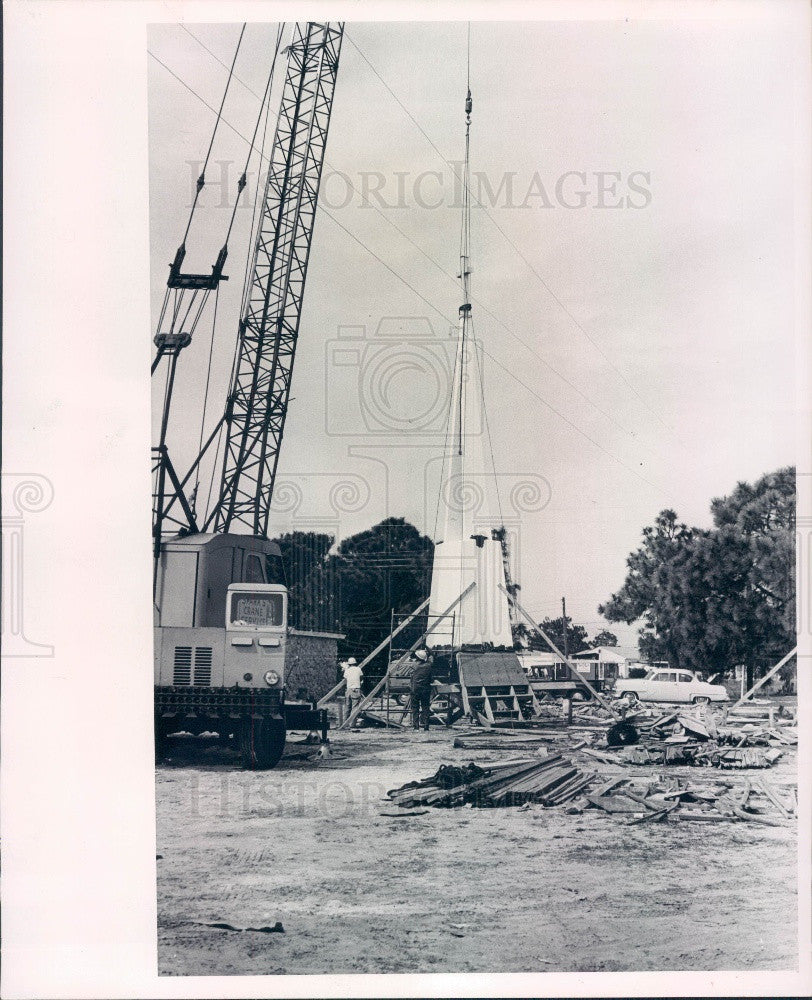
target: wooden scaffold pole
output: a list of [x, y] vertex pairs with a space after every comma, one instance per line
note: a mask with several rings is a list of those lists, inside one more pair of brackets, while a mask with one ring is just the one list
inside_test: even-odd
[[[429, 604], [428, 598], [417, 607], [414, 612], [395, 629], [370, 653], [364, 658], [359, 666], [361, 670], [379, 654], [391, 640], [395, 636], [409, 625]], [[343, 678], [333, 688], [318, 701], [317, 707], [322, 708], [345, 686], [346, 682]]]
[[514, 595], [510, 594], [505, 588], [500, 585], [499, 589], [503, 591], [531, 628], [540, 636], [567, 667], [574, 678], [588, 689], [599, 704], [616, 718], [620, 717], [618, 712], [611, 705], [589, 682], [583, 675], [579, 673], [569, 660], [558, 648], [544, 631], [521, 605]]
[[477, 584], [473, 581], [451, 604], [448, 608], [435, 619], [415, 643], [394, 663], [390, 664], [384, 675], [375, 686], [362, 700], [337, 729], [344, 729], [351, 725], [359, 715], [380, 691], [393, 671], [412, 653], [421, 646], [426, 637], [432, 633], [456, 608]]

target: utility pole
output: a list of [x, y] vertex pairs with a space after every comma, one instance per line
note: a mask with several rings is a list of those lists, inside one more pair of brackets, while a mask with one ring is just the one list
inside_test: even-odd
[[567, 628], [568, 622], [566, 614], [566, 604], [565, 597], [562, 597], [562, 612], [564, 647], [564, 655], [566, 660], [569, 660], [568, 649], [568, 639]]

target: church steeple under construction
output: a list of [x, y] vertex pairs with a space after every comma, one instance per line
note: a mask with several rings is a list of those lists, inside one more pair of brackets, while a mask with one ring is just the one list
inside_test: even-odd
[[470, 292], [470, 250], [471, 222], [469, 150], [472, 100], [469, 82], [465, 104], [466, 129], [464, 166], [462, 179], [463, 207], [460, 247], [460, 274], [463, 302], [459, 309], [457, 346], [442, 467], [429, 612], [429, 621], [442, 614], [472, 583], [476, 584], [455, 609], [453, 623], [445, 623], [426, 639], [429, 645], [454, 647], [488, 644], [513, 648], [507, 596], [500, 588], [506, 585], [501, 543], [492, 533], [501, 526], [501, 517], [494, 516], [498, 502], [498, 485], [493, 464], [486, 465], [484, 440], [487, 430], [481, 358], [473, 332], [473, 316]]

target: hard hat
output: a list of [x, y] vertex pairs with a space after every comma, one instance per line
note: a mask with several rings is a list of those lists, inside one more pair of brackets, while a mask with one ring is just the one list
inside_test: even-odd
[[415, 651], [415, 655], [419, 660], [423, 661], [427, 661], [427, 653], [425, 649], [419, 649]]
[[348, 661], [347, 661], [349, 666], [353, 666], [357, 665], [357, 661], [354, 657], [350, 657]]

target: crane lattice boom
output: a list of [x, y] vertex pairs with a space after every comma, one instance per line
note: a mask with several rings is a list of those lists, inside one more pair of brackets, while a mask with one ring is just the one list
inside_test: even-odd
[[271, 156], [254, 254], [252, 277], [244, 315], [241, 321], [238, 353], [226, 408], [226, 442], [219, 496], [202, 530], [226, 532], [241, 524], [255, 535], [266, 536], [272, 494], [287, 409], [309, 256], [343, 32], [343, 23], [307, 23], [295, 25]]

